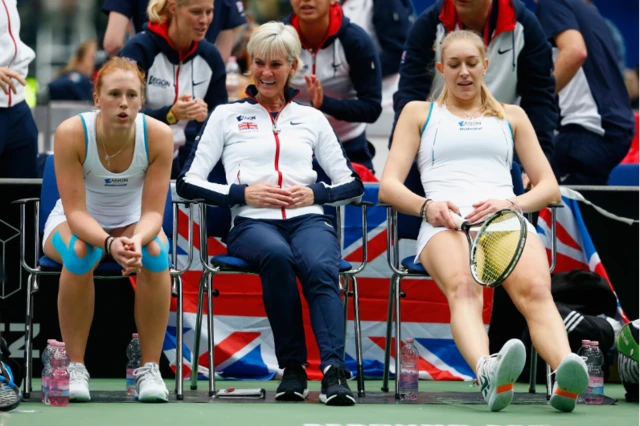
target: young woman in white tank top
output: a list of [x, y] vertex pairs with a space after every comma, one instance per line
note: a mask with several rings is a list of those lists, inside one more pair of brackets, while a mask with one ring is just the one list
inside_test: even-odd
[[137, 274], [136, 301], [136, 321], [140, 336], [143, 366], [136, 372], [136, 390], [141, 401], [167, 400], [168, 392], [162, 380], [158, 367], [169, 312], [170, 294], [170, 279], [166, 255], [167, 239], [161, 228], [169, 183], [172, 158], [172, 133], [168, 126], [152, 118], [139, 114], [143, 101], [144, 77], [135, 64], [119, 58], [113, 58], [99, 70], [94, 96], [97, 112], [82, 114], [64, 121], [56, 130], [54, 150], [56, 175], [60, 198], [47, 220], [44, 237], [44, 254], [62, 265], [58, 303], [61, 333], [70, 359], [70, 400], [89, 400], [89, 374], [84, 365], [84, 354], [92, 320], [94, 303], [93, 271], [105, 255], [109, 255], [122, 266], [122, 275]]
[[[398, 120], [391, 149], [382, 177], [379, 196], [381, 202], [390, 203], [400, 212], [425, 217], [419, 234], [416, 260], [421, 262], [447, 298], [450, 307], [452, 334], [459, 350], [478, 378], [482, 393], [492, 412], [502, 410], [512, 401], [513, 384], [523, 369], [526, 357], [524, 345], [517, 338], [507, 342], [497, 356], [490, 357], [488, 337], [482, 320], [483, 290], [471, 277], [467, 241], [463, 233], [457, 231], [448, 210], [461, 214], [470, 222], [478, 221], [501, 209], [518, 208], [525, 212], [537, 211], [560, 199], [560, 191], [551, 168], [544, 155], [528, 117], [519, 106], [499, 104], [488, 91], [482, 79], [488, 65], [482, 38], [469, 31], [456, 31], [447, 35], [442, 43], [442, 63], [437, 63], [437, 70], [444, 78], [445, 88], [436, 102], [412, 102], [406, 105]], [[551, 296], [549, 267], [545, 249], [532, 226], [520, 261], [503, 286], [527, 321], [534, 345], [541, 356], [557, 372], [551, 405], [560, 411], [573, 411], [577, 397], [587, 386], [588, 378], [585, 361], [571, 353], [564, 325]], [[510, 170], [515, 149], [533, 185], [533, 190], [516, 197], [513, 192]], [[403, 184], [415, 159], [419, 169], [426, 199], [411, 191]]]

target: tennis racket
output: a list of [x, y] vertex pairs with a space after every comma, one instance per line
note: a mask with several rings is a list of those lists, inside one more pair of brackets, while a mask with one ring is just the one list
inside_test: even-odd
[[0, 362], [0, 411], [9, 411], [17, 407], [22, 400], [22, 394], [20, 390], [13, 381], [13, 375], [4, 362]]
[[469, 223], [456, 213], [449, 211], [458, 229], [465, 232], [469, 245], [471, 275], [480, 285], [492, 288], [500, 285], [511, 273], [519, 260], [525, 246], [527, 235], [526, 219], [519, 213], [508, 209], [503, 209], [489, 216], [486, 220], [474, 223]]

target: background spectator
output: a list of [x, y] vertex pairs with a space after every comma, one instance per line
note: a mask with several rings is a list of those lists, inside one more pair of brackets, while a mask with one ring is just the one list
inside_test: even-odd
[[302, 91], [297, 98], [300, 102], [307, 102], [324, 113], [342, 144], [350, 160], [373, 170], [372, 160], [375, 151], [365, 135], [366, 123], [375, 123], [381, 112], [381, 68], [377, 50], [370, 36], [358, 26], [353, 24], [345, 17], [339, 4], [334, 0], [317, 0], [311, 4], [300, 0], [290, 0], [295, 13], [284, 20], [297, 30], [303, 49], [301, 56], [303, 63], [302, 71], [295, 74], [291, 80], [291, 86]]
[[561, 185], [606, 185], [611, 171], [627, 155], [634, 133], [635, 122], [630, 106], [622, 75], [617, 67], [615, 45], [608, 26], [595, 8], [580, 0], [538, 0], [536, 13], [549, 40], [553, 45], [555, 63], [556, 93], [558, 94], [561, 118], [558, 133], [554, 138], [555, 152], [551, 163]]
[[148, 11], [151, 21], [143, 26], [144, 31], [129, 40], [120, 53], [121, 56], [134, 60], [145, 73], [147, 80], [145, 113], [171, 126], [174, 136], [175, 160], [173, 165], [172, 178], [177, 176], [191, 149], [190, 145], [196, 137], [208, 115], [217, 105], [227, 103], [228, 98], [225, 83], [225, 66], [217, 49], [204, 38], [212, 19], [213, 5], [210, 0], [150, 0]]
[[0, 8], [0, 47], [0, 81], [0, 178], [36, 178], [36, 160], [38, 148], [38, 132], [29, 107], [25, 101], [24, 88], [29, 64], [35, 57], [35, 52], [20, 40], [20, 19], [16, 6], [16, 0], [3, 0], [4, 7]]
[[399, 69], [403, 49], [410, 26], [414, 19], [412, 6], [409, 0], [342, 0], [341, 4], [345, 16], [349, 18], [351, 22], [363, 28], [370, 36], [376, 45], [380, 58], [382, 74], [382, 105], [383, 109], [391, 111], [393, 106], [393, 94], [397, 91], [399, 78]]
[[[109, 19], [103, 43], [105, 48], [110, 55], [116, 55], [125, 43], [131, 21], [135, 33], [142, 31], [144, 23], [148, 22], [147, 9], [149, 0], [105, 0], [102, 10], [108, 15]], [[235, 0], [214, 0], [214, 14], [212, 22], [206, 34], [206, 39], [215, 44], [222, 56], [224, 63], [229, 58], [238, 27], [246, 22], [243, 3]]]
[[65, 67], [61, 69], [56, 79], [49, 83], [48, 87], [49, 91], [49, 99], [53, 101], [93, 101], [93, 82], [92, 78], [95, 70], [97, 43], [96, 39], [92, 39], [84, 42], [79, 46]]

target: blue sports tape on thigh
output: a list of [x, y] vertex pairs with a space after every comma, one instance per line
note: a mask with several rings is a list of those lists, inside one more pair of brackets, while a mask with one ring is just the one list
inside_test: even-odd
[[63, 266], [72, 273], [79, 275], [85, 274], [91, 271], [96, 264], [100, 261], [103, 253], [103, 249], [94, 247], [86, 242], [81, 241], [86, 245], [87, 253], [84, 257], [79, 258], [74, 249], [75, 244], [78, 240], [77, 236], [73, 235], [70, 240], [68, 246], [64, 242], [59, 231], [56, 231], [51, 240], [53, 247], [57, 250], [61, 257], [63, 262]]
[[141, 248], [142, 254], [142, 263], [143, 267], [151, 272], [161, 272], [169, 268], [168, 241], [165, 246], [157, 235], [153, 240], [157, 243], [160, 248], [160, 253], [156, 256], [151, 255], [148, 251], [148, 244]]

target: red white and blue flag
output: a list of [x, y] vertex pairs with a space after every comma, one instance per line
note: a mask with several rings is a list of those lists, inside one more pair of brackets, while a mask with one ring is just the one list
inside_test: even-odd
[[[216, 375], [227, 378], [252, 379], [270, 379], [280, 373], [274, 353], [273, 336], [264, 310], [259, 276], [220, 274], [215, 278], [214, 287], [221, 292], [214, 302], [214, 331]], [[402, 288], [407, 296], [402, 302], [402, 335], [414, 337], [420, 355], [419, 366], [421, 378], [433, 380], [473, 380], [474, 374], [457, 349], [453, 340], [449, 323], [450, 315], [446, 299], [432, 280], [416, 279], [403, 279]], [[387, 304], [391, 274], [386, 260], [386, 211], [382, 208], [371, 208], [368, 213], [369, 264], [358, 277], [365, 377], [380, 378], [383, 370]], [[582, 219], [577, 201], [563, 198], [566, 207], [558, 211], [558, 256], [556, 272], [581, 268], [594, 271], [608, 279]], [[197, 361], [200, 375], [208, 376], [206, 316], [200, 338], [200, 353], [194, 356], [191, 351], [194, 343], [198, 288], [202, 268], [199, 262], [199, 239], [195, 238], [193, 268], [183, 276], [184, 290], [184, 362], [186, 378]], [[347, 261], [357, 264], [362, 257], [361, 214], [359, 207], [343, 207], [343, 253]], [[306, 302], [303, 307], [309, 366], [307, 371], [311, 379], [320, 379], [319, 354], [310, 325]], [[176, 359], [175, 300], [172, 300], [171, 313], [163, 350], [174, 369]], [[353, 331], [353, 310], [350, 305], [346, 349], [346, 359], [351, 371], [355, 373], [355, 341]], [[179, 242], [181, 263], [185, 261], [187, 244], [187, 211], [180, 211]], [[547, 248], [550, 232], [550, 212], [543, 211], [537, 228]], [[488, 329], [492, 306], [492, 291], [486, 288], [482, 321]], [[224, 243], [210, 237], [208, 256], [227, 252]], [[400, 254], [403, 258], [415, 254], [415, 241], [401, 241]], [[378, 185], [366, 183], [364, 199], [377, 203]], [[199, 218], [196, 213], [194, 235], [199, 233]], [[621, 319], [627, 319], [620, 308]]]

